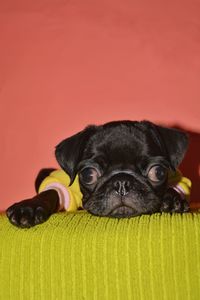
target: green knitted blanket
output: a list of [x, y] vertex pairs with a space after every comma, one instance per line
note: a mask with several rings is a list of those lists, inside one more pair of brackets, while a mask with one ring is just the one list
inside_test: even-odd
[[0, 299], [4, 300], [11, 299], [38, 300], [42, 299], [53, 300], [71, 299], [75, 300], [84, 299], [88, 300], [92, 299], [109, 300], [115, 299], [132, 300], [147, 300], [200, 299], [200, 214], [191, 213], [185, 214], [155, 214], [151, 216], [144, 216], [127, 219], [116, 219], [95, 217], [83, 211], [75, 213], [61, 213], [53, 215], [46, 223], [29, 229], [19, 229], [11, 225], [4, 215], [0, 215]]

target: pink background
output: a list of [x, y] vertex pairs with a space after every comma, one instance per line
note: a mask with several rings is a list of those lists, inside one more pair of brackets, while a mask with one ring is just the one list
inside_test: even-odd
[[84, 0], [65, 1], [61, 0], [17, 0], [1, 0], [0, 5], [0, 115], [1, 145], [0, 149], [1, 171], [0, 210], [4, 209], [11, 204], [34, 195], [34, 180], [40, 168], [57, 166], [54, 156], [54, 146], [62, 139], [80, 130], [88, 124], [120, 119], [147, 119], [169, 125], [178, 125], [193, 132], [192, 147], [184, 166], [185, 172], [194, 179], [194, 193], [193, 200], [198, 200], [199, 190], [200, 120], [200, 2], [195, 0], [167, 0], [163, 1], [155, 0]]

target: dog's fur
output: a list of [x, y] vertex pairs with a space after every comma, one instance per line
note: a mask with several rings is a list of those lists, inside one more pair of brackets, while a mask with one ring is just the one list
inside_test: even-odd
[[[80, 187], [83, 195], [83, 208], [95, 215], [101, 216], [124, 217], [129, 217], [144, 214], [151, 214], [155, 212], [185, 212], [189, 210], [188, 202], [182, 199], [176, 191], [168, 186], [168, 172], [176, 170], [184, 157], [188, 146], [188, 138], [186, 134], [178, 130], [159, 126], [147, 121], [138, 122], [136, 121], [115, 121], [99, 126], [89, 126], [82, 131], [71, 137], [61, 142], [56, 148], [55, 154], [58, 162], [62, 168], [70, 177], [72, 184], [77, 174], [79, 174]], [[30, 199], [15, 204], [8, 208], [7, 213], [8, 217], [13, 224], [22, 227], [29, 227], [43, 222], [53, 213], [57, 211], [59, 203], [58, 195], [56, 191], [50, 190], [41, 193]], [[38, 178], [37, 186], [40, 183]]]

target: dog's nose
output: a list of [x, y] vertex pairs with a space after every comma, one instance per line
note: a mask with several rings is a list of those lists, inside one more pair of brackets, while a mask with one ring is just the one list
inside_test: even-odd
[[124, 196], [128, 194], [130, 189], [130, 182], [127, 180], [118, 180], [114, 182], [114, 188], [117, 194], [121, 195], [119, 196]]

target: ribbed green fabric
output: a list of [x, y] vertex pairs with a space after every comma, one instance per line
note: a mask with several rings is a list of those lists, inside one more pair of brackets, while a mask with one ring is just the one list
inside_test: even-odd
[[200, 214], [155, 214], [151, 216], [144, 216], [128, 219], [99, 218], [82, 211], [75, 213], [61, 213], [53, 215], [46, 223], [29, 229], [19, 229], [11, 225], [4, 215], [0, 215], [0, 299], [25, 300], [56, 299], [60, 300], [65, 299], [81, 300], [100, 299], [147, 300], [200, 299]]

